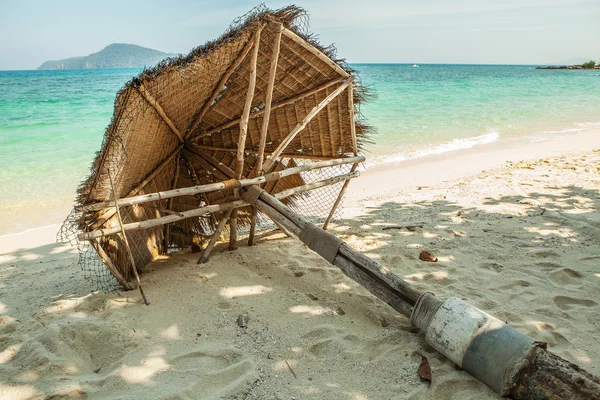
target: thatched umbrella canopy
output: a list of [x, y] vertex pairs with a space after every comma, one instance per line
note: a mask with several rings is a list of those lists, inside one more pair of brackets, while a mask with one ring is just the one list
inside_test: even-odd
[[[79, 187], [75, 223], [82, 239], [89, 240], [110, 270], [122, 284], [129, 281], [135, 265], [144, 265], [173, 245], [188, 245], [200, 236], [211, 235], [216, 238], [231, 213], [230, 233], [235, 237], [237, 220], [241, 225], [255, 222], [249, 207], [237, 209], [228, 206], [239, 199], [236, 180], [256, 177], [309, 164], [357, 156], [367, 129], [355, 116], [364, 90], [345, 62], [335, 59], [333, 47], [324, 48], [302, 29], [306, 21], [303, 9], [291, 6], [278, 10], [256, 9], [238, 20], [219, 38], [193, 50], [188, 55], [165, 60], [131, 80], [117, 94], [113, 119], [106, 131], [102, 147], [93, 164], [91, 176]], [[266, 183], [263, 188], [274, 194], [285, 192], [285, 202], [299, 200], [308, 183], [301, 174], [292, 174]], [[221, 190], [164, 199], [159, 193], [175, 189], [209, 185], [225, 181]], [[155, 201], [142, 204], [123, 203], [119, 213], [113, 202], [158, 192]], [[125, 225], [127, 236], [114, 234]], [[356, 173], [330, 182], [335, 183], [349, 179]], [[208, 208], [209, 214], [194, 211]], [[352, 173], [358, 162], [354, 159]]]

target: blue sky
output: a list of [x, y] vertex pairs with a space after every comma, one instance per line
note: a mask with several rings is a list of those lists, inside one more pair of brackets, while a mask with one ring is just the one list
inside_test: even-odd
[[[600, 0], [468, 0], [423, 0], [419, 1], [349, 0], [295, 1], [309, 12], [312, 31], [318, 33], [323, 44], [335, 43], [339, 54], [350, 62], [471, 63], [527, 64], [573, 63], [600, 58]], [[220, 35], [235, 17], [243, 14], [258, 3], [249, 1], [133, 0], [74, 1], [70, 0], [39, 1], [24, 0], [0, 0], [0, 69], [34, 69], [47, 60], [86, 55], [99, 50], [113, 42], [130, 43], [174, 53], [186, 53], [192, 48]], [[265, 3], [274, 9], [290, 3], [276, 1]]]

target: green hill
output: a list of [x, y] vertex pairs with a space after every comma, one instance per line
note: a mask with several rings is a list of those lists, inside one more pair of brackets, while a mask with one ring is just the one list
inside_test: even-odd
[[96, 53], [93, 53], [87, 56], [69, 58], [60, 60], [44, 62], [37, 70], [76, 69], [103, 68], [124, 68], [129, 67], [140, 68], [146, 66], [153, 66], [165, 58], [176, 56], [175, 54], [166, 53], [151, 49], [135, 45], [118, 43], [113, 43]]

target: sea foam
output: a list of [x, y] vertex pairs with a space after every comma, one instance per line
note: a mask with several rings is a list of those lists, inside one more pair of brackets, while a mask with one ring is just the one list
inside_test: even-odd
[[473, 137], [463, 138], [456, 138], [442, 144], [420, 148], [410, 152], [404, 152], [387, 155], [383, 155], [372, 157], [366, 162], [366, 167], [377, 165], [394, 163], [421, 158], [432, 155], [437, 155], [450, 152], [472, 148], [476, 146], [488, 144], [495, 142], [500, 138], [500, 134], [496, 130], [492, 130], [485, 134]]

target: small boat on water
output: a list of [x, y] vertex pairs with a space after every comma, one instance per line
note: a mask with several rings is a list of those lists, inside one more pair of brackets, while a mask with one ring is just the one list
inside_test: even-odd
[[412, 67], [419, 67], [419, 65], [417, 64], [412, 64]]

